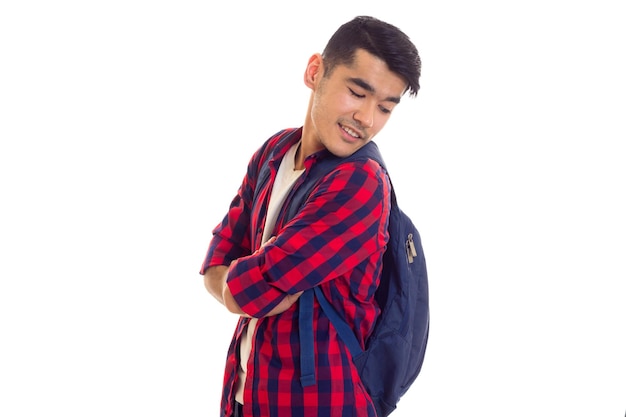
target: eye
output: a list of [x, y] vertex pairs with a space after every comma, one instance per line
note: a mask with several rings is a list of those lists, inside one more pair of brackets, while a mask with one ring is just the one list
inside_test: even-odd
[[383, 106], [379, 106], [380, 111], [385, 114], [390, 114], [392, 110], [387, 108]]
[[358, 98], [364, 98], [365, 96], [366, 95], [361, 95], [356, 93], [355, 91], [348, 87], [349, 90], [352, 95]]

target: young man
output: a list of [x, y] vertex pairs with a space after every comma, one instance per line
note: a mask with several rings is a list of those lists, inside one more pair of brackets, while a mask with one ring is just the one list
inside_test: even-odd
[[[387, 228], [390, 206], [390, 183], [382, 168], [372, 160], [346, 163], [323, 178], [313, 190], [302, 209], [290, 221], [284, 218], [292, 192], [308, 180], [307, 175], [317, 162], [333, 156], [343, 158], [351, 155], [375, 137], [385, 124], [405, 93], [414, 96], [418, 93], [421, 64], [417, 50], [408, 37], [396, 27], [371, 17], [361, 16], [341, 26], [330, 39], [322, 54], [311, 55], [304, 73], [304, 84], [312, 90], [304, 123], [301, 127], [285, 129], [268, 139], [252, 156], [244, 180], [224, 219], [215, 229], [201, 270], [207, 290], [231, 312], [240, 316], [227, 356], [220, 416], [272, 417], [331, 416], [376, 417], [376, 412], [353, 364], [349, 352], [316, 301], [312, 310], [315, 348], [315, 384], [308, 385], [301, 382], [298, 298], [304, 290], [319, 286], [338, 312], [346, 318], [363, 346], [372, 330], [379, 311], [373, 296], [379, 281], [383, 255], [388, 238]], [[259, 170], [265, 160], [270, 160], [269, 180], [259, 180]]]

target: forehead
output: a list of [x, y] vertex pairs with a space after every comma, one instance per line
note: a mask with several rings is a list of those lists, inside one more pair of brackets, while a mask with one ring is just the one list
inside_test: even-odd
[[364, 50], [360, 49], [355, 52], [353, 62], [349, 64], [342, 64], [337, 66], [331, 75], [343, 81], [350, 82], [356, 79], [363, 81], [381, 95], [388, 96], [402, 96], [408, 85], [404, 78], [390, 70], [386, 63], [380, 58]]

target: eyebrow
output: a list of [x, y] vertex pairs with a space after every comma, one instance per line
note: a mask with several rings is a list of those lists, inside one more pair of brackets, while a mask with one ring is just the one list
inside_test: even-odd
[[[348, 81], [355, 84], [360, 87], [372, 94], [376, 94], [376, 90], [369, 83], [364, 80], [360, 78], [350, 77], [352, 78], [348, 78]], [[397, 104], [400, 103], [400, 97], [390, 96], [383, 100], [384, 101], [389, 101]]]

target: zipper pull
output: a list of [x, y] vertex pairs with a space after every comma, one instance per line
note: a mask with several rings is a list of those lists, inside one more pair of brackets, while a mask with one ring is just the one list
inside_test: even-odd
[[413, 234], [409, 232], [408, 237], [406, 244], [407, 255], [409, 262], [409, 263], [413, 263], [414, 258], [417, 257], [417, 254], [413, 239]]

